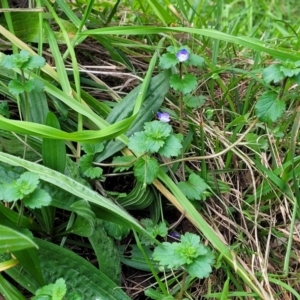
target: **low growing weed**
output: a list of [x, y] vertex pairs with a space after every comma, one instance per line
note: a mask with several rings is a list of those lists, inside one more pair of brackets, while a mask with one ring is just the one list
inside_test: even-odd
[[[0, 37], [9, 42], [1, 45], [0, 66], [0, 268], [6, 275], [0, 275], [0, 292], [6, 299], [137, 299], [141, 297], [160, 300], [175, 299], [300, 299], [297, 268], [297, 230], [299, 217], [299, 138], [300, 116], [298, 99], [300, 71], [299, 41], [297, 37], [299, 22], [295, 21], [293, 5], [271, 1], [220, 2], [213, 6], [207, 1], [117, 1], [113, 4], [100, 4], [96, 1], [69, 2], [33, 1], [31, 9], [24, 11], [21, 18], [3, 0], [4, 18], [0, 19]], [[144, 284], [139, 278], [145, 274], [149, 276]]]

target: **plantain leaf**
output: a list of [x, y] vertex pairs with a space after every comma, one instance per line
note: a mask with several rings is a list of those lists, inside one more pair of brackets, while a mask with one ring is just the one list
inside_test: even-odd
[[[54, 282], [61, 277], [65, 280], [67, 287], [66, 299], [74, 299], [70, 297], [75, 293], [77, 297], [76, 299], [94, 299], [117, 300], [130, 300], [130, 298], [110, 279], [90, 263], [81, 257], [71, 251], [46, 241], [35, 239], [35, 242], [39, 245], [38, 257], [43, 275], [45, 284], [49, 284]], [[21, 285], [29, 291], [33, 293], [40, 287], [27, 271], [21, 266], [7, 270], [6, 273]], [[2, 261], [8, 258], [6, 254], [1, 254], [0, 258]]]
[[1, 225], [0, 226], [0, 253], [7, 252], [11, 252], [20, 250], [28, 248], [38, 248], [38, 247], [35, 242], [31, 240], [28, 236], [25, 235], [20, 232], [8, 227]]

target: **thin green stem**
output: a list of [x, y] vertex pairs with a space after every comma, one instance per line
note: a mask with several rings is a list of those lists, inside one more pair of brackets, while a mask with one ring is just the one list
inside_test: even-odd
[[[201, 146], [200, 150], [201, 154], [201, 156], [204, 156], [205, 154], [205, 139], [204, 124], [203, 117], [200, 122], [200, 132]], [[206, 160], [201, 160], [201, 176], [205, 181], [207, 177], [207, 171]]]
[[[183, 133], [183, 94], [184, 93], [180, 92], [179, 97], [180, 113], [180, 126], [179, 131], [182, 135]], [[182, 62], [180, 62], [179, 67], [179, 74], [181, 81], [183, 78], [183, 73]]]
[[158, 284], [161, 290], [165, 296], [168, 296], [168, 292], [165, 286], [160, 279], [152, 264], [144, 250], [142, 246], [138, 236], [135, 230], [133, 230], [133, 231], [137, 245], [141, 252], [146, 262], [150, 269]]
[[184, 271], [183, 276], [181, 283], [181, 288], [177, 299], [180, 300], [184, 299], [183, 298], [183, 296], [185, 289], [185, 283], [187, 276], [187, 271]]
[[19, 227], [21, 222], [21, 219], [23, 215], [24, 209], [24, 204], [22, 200], [21, 202], [20, 209], [19, 211], [17, 223], [17, 227]]
[[[179, 131], [183, 136], [183, 94], [181, 91], [179, 95], [180, 114], [180, 126]], [[179, 74], [181, 81], [183, 78], [183, 67], [182, 62], [180, 62], [179, 67]], [[184, 161], [182, 161], [181, 166], [182, 176], [184, 180], [185, 177], [185, 171], [184, 169], [185, 165]], [[182, 148], [181, 155], [182, 160], [184, 156], [184, 148]]]
[[280, 100], [283, 96], [285, 89], [288, 79], [288, 77], [285, 77], [282, 83], [282, 87], [279, 95], [278, 96], [278, 97]]
[[[72, 212], [69, 219], [66, 229], [66, 231], [71, 228], [74, 223], [75, 219], [75, 214], [76, 213]], [[62, 239], [61, 243], [60, 244], [61, 247], [63, 247], [67, 238], [67, 236], [64, 236]], [[61, 234], [56, 235], [58, 236]]]

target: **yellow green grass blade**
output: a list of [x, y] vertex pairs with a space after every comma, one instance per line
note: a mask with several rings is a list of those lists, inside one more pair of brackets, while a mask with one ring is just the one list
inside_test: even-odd
[[180, 211], [192, 222], [195, 227], [199, 229], [206, 238], [212, 245], [222, 256], [227, 262], [243, 280], [245, 284], [253, 290], [257, 294], [260, 299], [264, 299], [266, 300], [271, 299], [260, 283], [257, 279], [253, 272], [244, 264], [242, 265], [242, 261], [231, 252], [229, 248], [219, 237], [211, 227], [200, 214], [172, 180], [161, 170], [158, 177], [171, 192], [171, 194], [157, 179], [153, 184], [163, 193], [166, 198], [171, 201], [174, 206]]
[[228, 34], [222, 32], [217, 30], [211, 29], [203, 29], [184, 27], [164, 27], [142, 26], [127, 26], [123, 27], [114, 27], [102, 28], [90, 30], [85, 31], [80, 34], [85, 35], [106, 35], [110, 34], [117, 35], [137, 35], [171, 33], [178, 32], [182, 33], [183, 32], [207, 37], [231, 43], [240, 45], [248, 48], [252, 50], [264, 52], [281, 59], [285, 59], [300, 60], [300, 56], [282, 49], [278, 50], [270, 48], [263, 42], [258, 39], [240, 36], [235, 36]]

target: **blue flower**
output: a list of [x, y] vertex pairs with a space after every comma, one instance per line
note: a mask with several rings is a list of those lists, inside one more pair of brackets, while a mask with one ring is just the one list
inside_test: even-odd
[[176, 53], [176, 56], [179, 61], [179, 62], [183, 62], [188, 60], [189, 56], [189, 54], [187, 50], [185, 49], [181, 49], [180, 51]]
[[168, 113], [158, 112], [157, 115], [158, 119], [162, 122], [168, 123], [169, 121], [170, 123], [170, 115]]
[[171, 234], [170, 232], [170, 236], [176, 239], [180, 239], [180, 234], [177, 232], [172, 232]]

